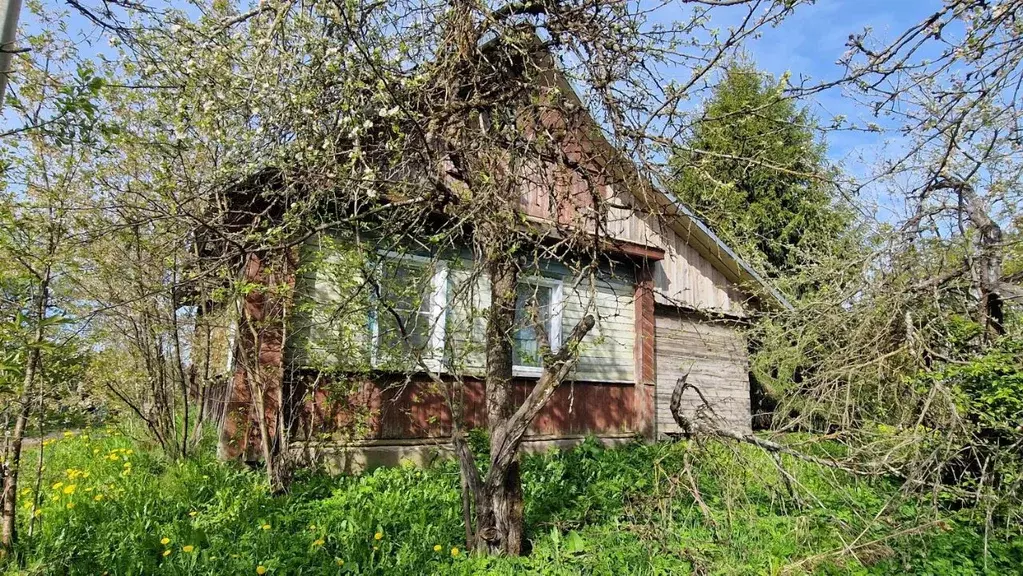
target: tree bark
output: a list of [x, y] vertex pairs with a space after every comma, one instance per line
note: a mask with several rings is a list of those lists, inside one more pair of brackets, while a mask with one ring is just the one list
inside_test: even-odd
[[19, 409], [16, 419], [7, 460], [3, 464], [3, 481], [0, 514], [0, 558], [8, 556], [12, 551], [17, 538], [16, 519], [17, 490], [23, 441], [31, 410], [31, 393], [40, 361], [40, 348], [44, 335], [43, 322], [48, 304], [48, 291], [50, 274], [48, 268], [44, 275], [40, 277], [39, 294], [37, 298], [35, 314], [36, 326], [32, 340], [29, 345], [22, 390], [19, 395]]
[[524, 540], [523, 501], [518, 453], [524, 433], [539, 411], [547, 404], [554, 392], [576, 364], [578, 344], [596, 323], [592, 315], [583, 316], [558, 352], [552, 352], [545, 336], [538, 327], [538, 337], [543, 358], [543, 373], [521, 405], [513, 404], [513, 377], [512, 332], [515, 326], [515, 308], [517, 296], [518, 269], [511, 251], [490, 247], [486, 267], [491, 283], [491, 302], [488, 317], [486, 341], [487, 370], [485, 383], [488, 424], [490, 436], [490, 466], [486, 477], [481, 479], [474, 459], [463, 438], [456, 432], [454, 440], [464, 483], [473, 494], [475, 529], [472, 544], [473, 548], [489, 554], [518, 555], [522, 553]]
[[514, 328], [518, 275], [516, 263], [503, 245], [498, 241], [496, 246], [491, 246], [488, 256], [487, 270], [491, 283], [491, 301], [486, 334], [486, 398], [488, 429], [491, 437], [491, 469], [484, 487], [483, 515], [477, 510], [477, 548], [491, 553], [520, 554], [523, 534], [522, 493], [517, 460], [505, 462], [494, 460], [494, 443], [501, 441], [502, 436], [494, 433], [503, 426], [514, 409], [512, 404], [513, 368], [512, 332]]
[[1004, 334], [1004, 299], [1003, 292], [1010, 286], [1002, 280], [1002, 251], [1003, 233], [1001, 227], [989, 214], [989, 208], [983, 198], [977, 194], [973, 186], [957, 176], [940, 176], [928, 187], [928, 191], [946, 189], [954, 191], [959, 200], [960, 208], [977, 232], [974, 242], [974, 252], [969, 262], [974, 284], [978, 292], [979, 298], [976, 311], [977, 321], [984, 329], [985, 339], [993, 340]]
[[2, 512], [0, 512], [0, 557], [4, 557], [11, 553], [17, 536], [16, 531], [16, 504], [23, 439], [30, 413], [29, 382], [34, 379], [35, 371], [36, 353], [32, 352], [26, 368], [25, 381], [25, 390], [19, 396], [19, 408], [14, 427], [9, 458], [3, 465], [3, 477]]

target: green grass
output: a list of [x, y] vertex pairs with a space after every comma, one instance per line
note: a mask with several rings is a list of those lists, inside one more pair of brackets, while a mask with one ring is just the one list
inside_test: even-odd
[[[794, 502], [770, 459], [756, 451], [713, 444], [691, 453], [693, 474], [712, 516], [707, 520], [694, 499], [684, 469], [685, 444], [632, 445], [607, 451], [590, 442], [570, 452], [528, 456], [523, 463], [530, 556], [522, 558], [482, 558], [464, 554], [457, 469], [449, 462], [425, 470], [409, 467], [381, 469], [356, 477], [333, 477], [303, 471], [286, 497], [270, 497], [261, 474], [216, 461], [209, 453], [185, 462], [172, 462], [121, 437], [92, 432], [47, 444], [41, 512], [33, 536], [27, 536], [32, 490], [18, 494], [22, 539], [17, 552], [25, 574], [256, 574], [260, 565], [270, 574], [478, 574], [801, 574], [985, 574], [984, 540], [970, 510], [936, 516], [932, 510], [896, 498], [895, 486], [847, 477], [800, 462], [785, 462], [806, 491]], [[1021, 573], [1023, 540], [1000, 532], [988, 539], [987, 574]]]

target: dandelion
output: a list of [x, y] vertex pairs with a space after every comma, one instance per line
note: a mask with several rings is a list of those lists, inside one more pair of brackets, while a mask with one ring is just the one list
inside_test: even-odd
[[434, 546], [433, 549], [435, 552], [439, 552], [442, 550], [442, 546], [439, 544], [438, 544]]
[[35, 511], [33, 516], [36, 518], [40, 517], [42, 515], [42, 511], [38, 509]]
[[190, 517], [194, 517], [197, 515], [197, 511], [193, 511], [195, 510], [191, 511], [190, 510], [189, 515]]
[[104, 495], [102, 494], [98, 494], [94, 496], [94, 500], [97, 502], [99, 502], [103, 500], [104, 499]]
[[73, 484], [69, 485], [68, 485], [63, 488], [63, 493], [66, 495], [72, 495], [76, 492], [77, 486], [78, 485]]
[[383, 533], [381, 532], [376, 532], [374, 535], [374, 539], [378, 541], [382, 539], [383, 537]]
[[313, 546], [318, 546], [316, 547], [322, 546], [325, 544], [325, 540], [321, 538], [319, 538], [313, 542]]
[[56, 482], [52, 487], [53, 490], [59, 490], [64, 486], [63, 482]]
[[269, 524], [263, 524], [261, 527], [261, 529], [265, 530], [269, 530], [271, 529], [271, 525]]
[[453, 547], [451, 550], [451, 555], [452, 557], [456, 557], [458, 556], [460, 552], [458, 548], [457, 547]]
[[66, 506], [67, 509], [69, 510], [74, 508], [75, 506], [76, 505], [72, 502], [69, 502]]
[[186, 553], [192, 553], [194, 550], [196, 548], [192, 545], [187, 545], [182, 547], [182, 551]]
[[266, 574], [267, 570], [266, 566], [261, 565], [257, 566], [256, 571], [257, 574], [262, 576], [262, 575]]
[[160, 540], [160, 543], [165, 546], [171, 542], [171, 539], [167, 537], [165, 537]]
[[165, 557], [169, 556], [172, 552], [170, 549], [166, 549], [163, 553], [162, 555]]

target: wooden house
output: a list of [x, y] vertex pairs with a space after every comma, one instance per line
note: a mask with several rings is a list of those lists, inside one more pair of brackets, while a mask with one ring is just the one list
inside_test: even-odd
[[[545, 321], [553, 345], [589, 307], [597, 312], [597, 326], [585, 339], [576, 368], [532, 424], [525, 442], [526, 448], [568, 444], [591, 435], [609, 443], [640, 437], [653, 439], [681, 432], [667, 408], [676, 380], [686, 373], [709, 401], [718, 424], [741, 432], [751, 429], [751, 406], [747, 346], [740, 327], [759, 307], [789, 304], [689, 210], [645, 180], [609, 145], [565, 78], [552, 68], [544, 84], [576, 99], [576, 118], [540, 119], [573, 132], [569, 154], [604, 159], [597, 172], [620, 175], [597, 180], [566, 172], [566, 191], [596, 186], [609, 207], [603, 228], [608, 258], [601, 281], [581, 291], [571, 268], [554, 259], [542, 263], [519, 281], [545, 308]], [[254, 340], [237, 328], [233, 358], [248, 354], [264, 368], [258, 388], [235, 366], [220, 437], [222, 455], [258, 457], [258, 423], [250, 394], [257, 389], [265, 396], [258, 405], [269, 422], [283, 417], [294, 430], [292, 449], [346, 471], [408, 459], [422, 463], [449, 449], [450, 405], [434, 379], [407, 369], [390, 372], [379, 359], [388, 343], [379, 318], [369, 317], [364, 325], [373, 369], [350, 378], [341, 397], [331, 397], [322, 374], [325, 363], [344, 361], [320, 343], [324, 331], [337, 331], [328, 321], [318, 320], [317, 309], [347, 298], [326, 273], [300, 265], [330, 249], [329, 233], [312, 238], [282, 266], [271, 266], [254, 255], [245, 263], [247, 277], [263, 281], [273, 276], [295, 287], [294, 301], [280, 302], [257, 291], [242, 302], [250, 316], [279, 327]], [[443, 378], [451, 376], [449, 353], [481, 338], [483, 316], [467, 314], [467, 308], [486, 309], [486, 277], [465, 277], [469, 254], [456, 250], [441, 254], [403, 253], [394, 258], [402, 267], [419, 269], [427, 279], [415, 312], [424, 318], [417, 336], [429, 367]], [[458, 368], [460, 404], [468, 426], [485, 424], [480, 354], [466, 351]], [[580, 207], [551, 204], [543, 191], [525, 186], [520, 204], [524, 217], [540, 221], [576, 217]], [[535, 361], [516, 356], [514, 372], [521, 401], [540, 372]], [[696, 397], [683, 399], [684, 410], [697, 410]]]

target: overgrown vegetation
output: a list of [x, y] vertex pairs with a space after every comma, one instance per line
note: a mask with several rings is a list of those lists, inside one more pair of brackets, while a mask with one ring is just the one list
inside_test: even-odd
[[[1012, 572], [1020, 559], [1012, 528], [1023, 520], [1023, 321], [1023, 186], [1023, 105], [1023, 0], [947, 0], [889, 41], [852, 30], [836, 76], [813, 84], [799, 69], [775, 79], [738, 64], [748, 42], [783, 25], [794, 10], [814, 10], [814, 0], [690, 0], [668, 15], [634, 0], [191, 1], [54, 0], [28, 3], [0, 134], [0, 416], [4, 433], [0, 503], [0, 563], [11, 553], [38, 571], [290, 572], [321, 559], [310, 570], [408, 571], [685, 572]], [[700, 425], [692, 443], [519, 459], [523, 437], [600, 330], [596, 288], [607, 280], [608, 245], [663, 241], [618, 235], [661, 227], [677, 208], [651, 193], [654, 181], [668, 185], [791, 297], [791, 310], [766, 290], [719, 279], [713, 289], [747, 296], [755, 379], [769, 392], [757, 418], [789, 442], [766, 453], [704, 442], [714, 435], [766, 447], [765, 438]], [[363, 383], [344, 378], [386, 370], [402, 384], [427, 377], [451, 416], [446, 440], [455, 446], [460, 465], [332, 479], [293, 469], [290, 450], [304, 398], [290, 397], [281, 373], [339, 377], [338, 406]], [[331, 233], [355, 256], [322, 264], [336, 307], [317, 309], [335, 342], [309, 350], [309, 364], [288, 363], [288, 312], [316, 316], [293, 299], [292, 258], [304, 245]], [[54, 442], [45, 468], [22, 440], [108, 408], [152, 448], [143, 449], [117, 437]], [[629, 290], [709, 321], [726, 311], [668, 287], [655, 269], [651, 279], [625, 275]], [[549, 313], [556, 288], [529, 279], [551, 261], [566, 268], [588, 300], [571, 322]], [[447, 292], [486, 296], [460, 336], [480, 358], [457, 365], [447, 328]], [[832, 132], [856, 135], [878, 154], [837, 171], [825, 143]], [[244, 443], [266, 478], [213, 461], [206, 429], [222, 431], [222, 456]], [[464, 383], [482, 383], [484, 443], [468, 443]], [[815, 120], [807, 111], [819, 95], [836, 92], [856, 116]], [[383, 257], [412, 256], [431, 281], [381, 266]], [[516, 355], [538, 379], [525, 397], [513, 385]], [[457, 542], [499, 557], [534, 549], [527, 559], [463, 557]], [[334, 440], [363, 433], [359, 417]], [[749, 272], [726, 262], [710, 275]], [[367, 400], [348, 412], [370, 420]], [[445, 252], [468, 263], [447, 269]]]
[[[360, 476], [330, 477], [311, 471], [300, 474], [288, 496], [272, 497], [259, 473], [216, 461], [208, 447], [193, 459], [171, 461], [115, 432], [96, 430], [73, 434], [48, 442], [37, 530], [20, 541], [16, 553], [25, 564], [24, 574], [256, 574], [316, 574], [531, 573], [554, 574], [880, 574], [903, 573], [943, 575], [1017, 573], [1023, 557], [1018, 525], [986, 534], [976, 511], [933, 510], [902, 498], [894, 482], [867, 480], [785, 458], [795, 495], [769, 457], [759, 451], [711, 443], [697, 454], [689, 443], [626, 446], [607, 450], [590, 441], [568, 452], [527, 456], [523, 461], [527, 535], [534, 547], [529, 558], [468, 557], [464, 552], [457, 465], [446, 460], [430, 468], [382, 468]], [[35, 494], [30, 487], [19, 493], [20, 522], [27, 524]], [[709, 515], [702, 513], [685, 480], [690, 466]]]

